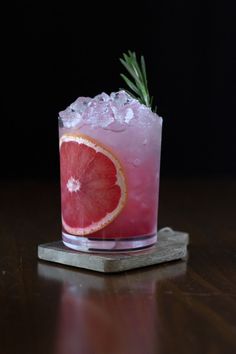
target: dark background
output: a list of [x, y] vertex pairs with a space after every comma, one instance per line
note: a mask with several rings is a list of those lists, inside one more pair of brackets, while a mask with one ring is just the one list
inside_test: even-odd
[[2, 106], [1, 139], [1, 178], [23, 178], [27, 177], [57, 179], [59, 175], [57, 121], [58, 112], [62, 110], [79, 96], [94, 96], [102, 91], [109, 92], [118, 90], [123, 84], [119, 76], [122, 69], [118, 59], [124, 51], [131, 49], [145, 56], [151, 92], [154, 96], [158, 107], [158, 112], [164, 119], [162, 159], [162, 176], [232, 176], [236, 174], [235, 150], [236, 127], [235, 118], [235, 8], [233, 1], [207, 1], [201, 2], [182, 0], [147, 0], [141, 2], [137, 1], [83, 2], [50, 2], [22, 1], [16, 4], [11, 3], [2, 15], [5, 20], [2, 48], [2, 88], [4, 92], [4, 100]]

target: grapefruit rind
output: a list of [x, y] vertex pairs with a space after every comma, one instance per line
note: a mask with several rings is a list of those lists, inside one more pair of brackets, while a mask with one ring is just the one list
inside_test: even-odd
[[63, 217], [63, 212], [62, 215], [62, 224], [66, 232], [74, 235], [81, 236], [85, 236], [93, 233], [102, 229], [112, 222], [120, 213], [124, 207], [126, 203], [127, 199], [127, 186], [126, 179], [123, 168], [120, 162], [115, 155], [104, 146], [98, 142], [94, 139], [82, 134], [78, 135], [64, 134], [60, 139], [60, 148], [63, 143], [68, 142], [76, 142], [79, 144], [84, 144], [92, 148], [108, 157], [112, 161], [115, 166], [116, 170], [116, 177], [117, 179], [116, 184], [120, 187], [121, 191], [121, 196], [117, 206], [112, 212], [105, 214], [107, 215], [97, 222], [92, 222], [89, 226], [82, 228], [76, 227], [78, 228], [71, 227], [66, 223]]

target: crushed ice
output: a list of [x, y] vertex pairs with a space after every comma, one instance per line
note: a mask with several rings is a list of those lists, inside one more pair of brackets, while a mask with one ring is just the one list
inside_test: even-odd
[[115, 131], [122, 131], [127, 127], [134, 118], [141, 119], [139, 117], [148, 116], [153, 119], [154, 114], [151, 109], [143, 105], [138, 101], [122, 90], [118, 92], [114, 92], [109, 95], [103, 92], [93, 98], [87, 97], [79, 97], [65, 110], [60, 112], [59, 115], [64, 127], [69, 128], [76, 127], [80, 127], [85, 124], [94, 127], [101, 127], [105, 129], [109, 129]]

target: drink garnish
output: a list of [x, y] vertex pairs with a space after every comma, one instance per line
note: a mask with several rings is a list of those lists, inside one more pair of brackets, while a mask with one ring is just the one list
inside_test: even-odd
[[[123, 53], [123, 58], [120, 58], [120, 61], [125, 68], [129, 72], [130, 78], [123, 74], [120, 74], [123, 79], [128, 86], [131, 92], [125, 89], [125, 91], [133, 97], [139, 100], [143, 104], [152, 109], [153, 103], [153, 96], [150, 96], [147, 81], [146, 66], [144, 56], [141, 56], [139, 63], [135, 52], [131, 52], [129, 49], [128, 54]], [[156, 112], [157, 106], [153, 107], [153, 111]]]

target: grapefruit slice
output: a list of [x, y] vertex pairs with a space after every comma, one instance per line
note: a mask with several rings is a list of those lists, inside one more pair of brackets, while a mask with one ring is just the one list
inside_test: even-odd
[[93, 233], [103, 228], [114, 220], [122, 210], [126, 202], [127, 192], [125, 176], [119, 160], [105, 147], [96, 141], [84, 135], [74, 135], [64, 134], [60, 140], [60, 155], [61, 177], [62, 218], [62, 223], [65, 230], [69, 233], [75, 235], [85, 235]]

